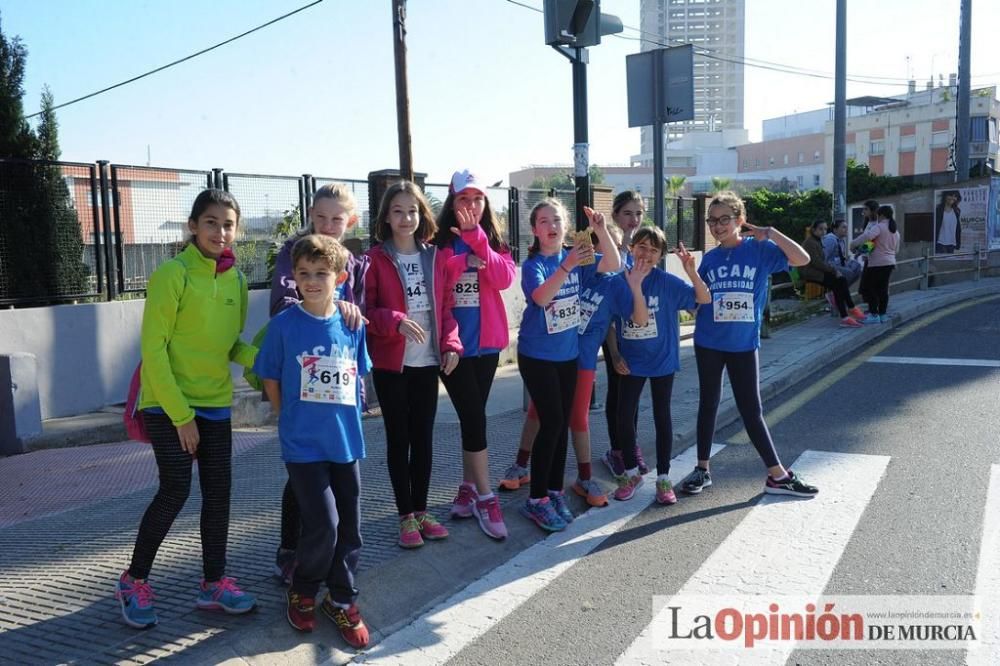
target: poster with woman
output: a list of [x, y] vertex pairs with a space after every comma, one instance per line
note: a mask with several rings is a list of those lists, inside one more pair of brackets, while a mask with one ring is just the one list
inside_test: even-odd
[[968, 252], [977, 246], [985, 252], [987, 248], [987, 217], [990, 195], [990, 187], [986, 186], [939, 190], [935, 190], [934, 241], [935, 254], [953, 254], [959, 252]]

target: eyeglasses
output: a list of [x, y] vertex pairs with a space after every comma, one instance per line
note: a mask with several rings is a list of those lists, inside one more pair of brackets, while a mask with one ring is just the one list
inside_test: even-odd
[[727, 225], [736, 218], [732, 216], [728, 215], [724, 215], [720, 217], [708, 217], [706, 221], [710, 227], [719, 226], [725, 226]]

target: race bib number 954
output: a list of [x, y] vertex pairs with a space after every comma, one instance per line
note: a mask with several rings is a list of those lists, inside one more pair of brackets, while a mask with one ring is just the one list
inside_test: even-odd
[[746, 292], [723, 292], [713, 296], [713, 313], [715, 322], [753, 322], [755, 318], [753, 294]]

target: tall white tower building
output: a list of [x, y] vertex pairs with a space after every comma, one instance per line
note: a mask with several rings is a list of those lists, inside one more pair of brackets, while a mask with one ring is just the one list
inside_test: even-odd
[[[744, 71], [741, 63], [744, 55], [745, 0], [640, 0], [641, 51], [689, 43], [695, 46], [694, 67], [694, 93], [695, 115], [694, 120], [672, 123], [666, 126], [667, 141], [679, 139], [691, 132], [715, 131], [744, 128]], [[652, 127], [643, 127], [641, 131], [641, 154], [632, 159], [645, 164], [652, 164]], [[714, 58], [698, 54], [707, 50]]]

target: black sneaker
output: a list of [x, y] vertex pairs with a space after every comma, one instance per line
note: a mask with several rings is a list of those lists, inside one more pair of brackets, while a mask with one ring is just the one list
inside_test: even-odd
[[768, 475], [765, 485], [764, 492], [770, 494], [788, 495], [800, 497], [810, 498], [818, 494], [819, 489], [806, 483], [794, 475], [791, 470], [787, 470], [788, 478], [782, 481], [777, 481], [773, 479]]
[[696, 467], [691, 473], [681, 481], [680, 486], [681, 491], [687, 494], [699, 494], [704, 488], [712, 485], [710, 473], [706, 470]]

